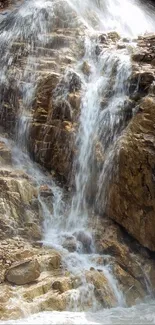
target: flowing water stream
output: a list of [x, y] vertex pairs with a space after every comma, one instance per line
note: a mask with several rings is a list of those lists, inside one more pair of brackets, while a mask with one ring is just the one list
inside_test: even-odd
[[[123, 108], [128, 97], [128, 79], [131, 73], [130, 52], [130, 47], [117, 49], [113, 46], [103, 51], [97, 56], [96, 51], [97, 44], [97, 32], [117, 31], [123, 37], [133, 38], [139, 34], [155, 31], [155, 16], [150, 6], [142, 6], [138, 0], [62, 0], [31, 0], [24, 3], [2, 20], [0, 27], [0, 67], [1, 71], [0, 80], [1, 90], [9, 85], [8, 75], [15, 58], [13, 47], [19, 41], [23, 43], [28, 54], [24, 70], [12, 69], [12, 76], [18, 81], [16, 87], [20, 95], [20, 102], [18, 122], [16, 128], [16, 144], [11, 148], [15, 167], [25, 170], [28, 174], [32, 175], [37, 183], [38, 187], [46, 183], [51, 189], [54, 195], [52, 212], [43, 200], [39, 198], [45, 219], [44, 224], [43, 243], [64, 252], [64, 262], [71, 273], [81, 275], [82, 283], [80, 289], [74, 290], [68, 312], [46, 312], [34, 315], [27, 319], [7, 322], [14, 324], [60, 324], [129, 324], [133, 322], [138, 324], [155, 323], [154, 301], [129, 308], [125, 308], [126, 304], [122, 292], [118, 289], [117, 282], [108, 265], [101, 268], [104, 273], [116, 298], [116, 308], [95, 311], [99, 309], [93, 294], [93, 286], [87, 283], [84, 275], [84, 270], [88, 270], [92, 267], [97, 267], [93, 259], [97, 254], [91, 236], [91, 232], [88, 228], [90, 208], [88, 202], [96, 164], [94, 154], [99, 142], [102, 147], [103, 152], [106, 156], [102, 167], [96, 176], [96, 194], [91, 203], [91, 212], [98, 203], [101, 193], [105, 198], [103, 205], [105, 204], [108, 184], [112, 171], [115, 145], [125, 125], [125, 119]], [[66, 23], [76, 27], [81, 24], [85, 26], [85, 56], [73, 68], [74, 72], [78, 75], [82, 83], [82, 94], [80, 124], [76, 140], [79, 154], [75, 158], [75, 189], [70, 206], [66, 206], [63, 199], [63, 191], [31, 161], [27, 154], [29, 135], [29, 123], [31, 119], [31, 108], [38, 80], [38, 72], [43, 61], [43, 50], [51, 41], [49, 35], [57, 22], [56, 7], [59, 14], [62, 29]], [[70, 253], [63, 248], [63, 240], [70, 236], [75, 238], [77, 247], [76, 252]], [[90, 243], [88, 251], [85, 255], [84, 248], [77, 235], [78, 231], [86, 235]], [[92, 306], [89, 312], [84, 313], [82, 306], [86, 304], [91, 296]], [[85, 75], [80, 68], [86, 60], [89, 67], [89, 75]], [[76, 16], [75, 22], [71, 19], [73, 10]], [[108, 101], [104, 103], [101, 111], [101, 103], [104, 97]], [[1, 104], [4, 100], [4, 92], [1, 92]], [[50, 60], [50, 53], [47, 59]], [[7, 144], [12, 146], [11, 142]]]

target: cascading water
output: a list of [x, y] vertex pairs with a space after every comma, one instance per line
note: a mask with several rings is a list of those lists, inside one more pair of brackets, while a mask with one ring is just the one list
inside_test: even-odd
[[[16, 141], [18, 147], [14, 147], [13, 151], [14, 164], [23, 169], [33, 176], [37, 183], [38, 187], [45, 183], [48, 184], [54, 195], [52, 212], [46, 203], [40, 198], [41, 207], [45, 216], [43, 244], [58, 248], [64, 255], [63, 262], [73, 274], [80, 274], [82, 283], [80, 289], [74, 291], [69, 306], [71, 310], [83, 310], [88, 301], [92, 300], [91, 305], [92, 310], [98, 309], [93, 292], [93, 286], [87, 283], [84, 272], [92, 267], [98, 267], [92, 259], [96, 256], [91, 237], [91, 230], [88, 231], [89, 217], [98, 201], [102, 191], [102, 197], [106, 198], [107, 187], [112, 171], [115, 145], [125, 125], [125, 119], [123, 110], [128, 94], [128, 80], [131, 72], [130, 59], [130, 52], [127, 47], [118, 49], [115, 45], [98, 53], [96, 51], [98, 44], [97, 31], [104, 32], [116, 30], [123, 36], [132, 37], [155, 30], [154, 16], [150, 8], [144, 11], [138, 1], [108, 0], [103, 1], [97, 0], [80, 0], [46, 1], [36, 0], [27, 2], [3, 20], [0, 27], [1, 31], [0, 39], [1, 51], [0, 67], [1, 69], [0, 86], [2, 90], [9, 85], [8, 74], [14, 62], [13, 46], [18, 46], [18, 40], [24, 44], [25, 50], [29, 53], [25, 60], [24, 67], [21, 71], [12, 71], [12, 76], [16, 81], [15, 88], [20, 97], [20, 106], [18, 112], [19, 117], [16, 129]], [[82, 83], [82, 92], [80, 124], [77, 136], [77, 142], [78, 153], [75, 159], [75, 192], [72, 199], [71, 207], [65, 208], [62, 191], [56, 186], [54, 182], [42, 173], [21, 150], [27, 148], [29, 133], [29, 124], [31, 117], [32, 104], [38, 82], [39, 72], [43, 63], [43, 53], [49, 51], [48, 60], [52, 63], [48, 44], [54, 40], [49, 38], [51, 32], [57, 22], [55, 12], [58, 5], [62, 29], [66, 23], [76, 26], [82, 23], [85, 27], [85, 54], [83, 58], [74, 68]], [[108, 265], [100, 267], [108, 281], [116, 299], [117, 308], [97, 313], [75, 314], [65, 313], [61, 315], [53, 313], [54, 322], [65, 324], [68, 320], [73, 324], [84, 322], [90, 324], [98, 324], [103, 322], [103, 318], [110, 323], [116, 324], [126, 320], [127, 325], [133, 318], [143, 323], [147, 318], [148, 323], [152, 321], [149, 312], [141, 319], [141, 311], [146, 305], [124, 310], [125, 301], [122, 293], [118, 290], [117, 283]], [[77, 237], [77, 248], [75, 253], [69, 253], [63, 246], [63, 242], [68, 236]], [[41, 323], [43, 319], [50, 323], [51, 313], [39, 314], [24, 321], [21, 323]], [[90, 246], [88, 251], [85, 255], [84, 248], [79, 240], [77, 235], [78, 231], [84, 232], [90, 239]], [[96, 163], [94, 153], [97, 149], [100, 145], [103, 156], [102, 167], [96, 171]], [[88, 65], [88, 71], [87, 76], [81, 71], [81, 67], [86, 61]], [[95, 178], [96, 193], [90, 193]], [[71, 19], [73, 11], [78, 16], [75, 22]], [[1, 101], [3, 110], [4, 93], [1, 91]], [[153, 303], [149, 308], [152, 313]], [[17, 54], [20, 56], [21, 48]], [[63, 16], [67, 17], [66, 21]]]
[[[91, 72], [87, 81], [82, 75], [84, 86], [82, 101], [82, 111], [80, 121], [80, 128], [77, 140], [79, 147], [79, 152], [77, 166], [77, 172], [75, 181], [76, 185], [76, 192], [73, 198], [71, 213], [70, 217], [72, 224], [75, 223], [75, 227], [85, 225], [88, 217], [87, 196], [88, 192], [91, 191], [92, 179], [94, 160], [93, 152], [99, 140], [103, 148], [104, 154], [108, 148], [116, 141], [118, 136], [123, 128], [124, 117], [123, 114], [123, 106], [127, 97], [127, 85], [130, 74], [130, 58], [127, 51], [124, 51], [106, 50], [102, 52], [98, 58], [95, 52], [95, 44], [91, 44], [90, 40], [86, 42], [86, 54], [84, 58], [84, 62], [87, 61]], [[101, 111], [101, 105], [102, 99], [109, 101]], [[112, 96], [110, 100], [105, 99], [109, 90], [109, 85]], [[98, 184], [108, 184], [105, 182], [100, 179]], [[107, 158], [103, 165], [107, 166]], [[109, 150], [109, 155], [111, 155], [111, 147]], [[104, 170], [101, 175], [105, 175]]]
[[105, 31], [115, 30], [122, 35], [130, 37], [133, 37], [146, 32], [154, 32], [154, 15], [148, 7], [145, 8], [145, 12], [141, 7], [140, 1], [132, 0], [122, 1], [124, 0], [84, 0], [86, 1], [78, 0], [68, 0], [68, 2], [74, 9], [80, 17], [85, 25], [91, 30]]

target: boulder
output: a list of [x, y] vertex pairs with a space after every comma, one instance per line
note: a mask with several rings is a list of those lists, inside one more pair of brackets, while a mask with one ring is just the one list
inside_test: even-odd
[[4, 169], [0, 171], [0, 222], [1, 226], [0, 235], [1, 239], [6, 237], [16, 235], [21, 233], [22, 235], [33, 239], [33, 237], [40, 239], [41, 234], [40, 234], [42, 223], [41, 216], [39, 213], [39, 202], [36, 200], [37, 196], [37, 189], [31, 179], [26, 173], [16, 170], [16, 172]]
[[136, 71], [136, 72], [132, 74], [132, 76], [130, 80], [130, 85], [129, 89], [130, 93], [134, 93], [134, 97], [136, 92], [136, 94], [138, 93], [142, 96], [146, 95], [147, 94], [149, 89], [155, 78], [154, 75], [154, 71], [151, 71], [152, 69], [150, 70], [150, 72], [148, 68], [146, 72], [145, 70], [140, 71]]
[[83, 73], [87, 76], [89, 76], [91, 72], [91, 68], [87, 61], [84, 61], [82, 65], [82, 69], [81, 67]]
[[10, 282], [17, 285], [21, 285], [28, 284], [35, 281], [40, 275], [40, 267], [38, 262], [37, 259], [33, 260], [29, 259], [31, 260], [27, 260], [17, 263], [14, 264], [7, 270], [6, 275], [6, 280]]
[[123, 294], [126, 301], [127, 305], [133, 305], [138, 300], [142, 300], [145, 295], [154, 293], [155, 285], [155, 262], [153, 257], [148, 250], [142, 247], [133, 237], [129, 236], [125, 230], [111, 220], [105, 217], [104, 219], [98, 217], [98, 224], [94, 231], [93, 238], [97, 253], [101, 254], [101, 256], [96, 256], [91, 259], [96, 264], [96, 268], [100, 268], [107, 265], [109, 266], [115, 279], [117, 282], [118, 288]]
[[116, 305], [117, 303], [116, 298], [108, 282], [108, 281], [103, 272], [101, 272], [92, 269], [92, 270], [86, 272], [86, 278], [88, 282], [93, 284], [94, 286], [94, 293], [96, 297], [96, 299], [100, 302], [102, 306], [107, 307], [112, 307]]
[[68, 249], [69, 252], [73, 252], [77, 250], [77, 244], [76, 240], [74, 236], [69, 236], [71, 237], [67, 237], [64, 241], [62, 245], [64, 248]]
[[82, 247], [84, 252], [90, 253], [91, 251], [92, 238], [91, 238], [90, 234], [86, 233], [86, 232], [82, 230], [77, 232], [76, 232], [72, 235], [76, 237], [77, 241], [80, 241], [78, 242], [82, 243]]
[[66, 293], [61, 294], [57, 293], [54, 294], [53, 291], [49, 291], [46, 295], [43, 296], [41, 300], [39, 299], [38, 298], [37, 305], [38, 309], [41, 311], [62, 311], [66, 310], [67, 305], [66, 294]]
[[72, 289], [72, 283], [70, 279], [68, 278], [65, 279], [64, 277], [63, 279], [57, 280], [52, 283], [52, 288], [60, 293], [64, 293], [64, 292]]
[[45, 254], [40, 256], [37, 257], [39, 258], [37, 258], [40, 265], [40, 270], [43, 271], [51, 271], [56, 270], [61, 268], [61, 257], [59, 253], [57, 251], [51, 250], [50, 252], [46, 251], [48, 252], [45, 251]]
[[145, 297], [146, 293], [143, 287], [139, 281], [138, 281], [127, 272], [118, 265], [115, 263], [112, 268], [114, 276], [116, 276], [117, 280], [119, 285], [118, 286], [119, 288], [122, 292], [124, 296], [124, 300], [126, 301], [127, 306], [131, 306], [138, 302], [143, 301], [144, 297]]
[[32, 154], [36, 161], [45, 166], [50, 170], [54, 170], [58, 174], [64, 178], [64, 180], [69, 180], [71, 175], [71, 169], [73, 158], [74, 153], [74, 149], [75, 129], [73, 124], [68, 122], [67, 123], [57, 120], [52, 122], [52, 124], [47, 124], [33, 123], [31, 127], [30, 134], [30, 142], [29, 146]]

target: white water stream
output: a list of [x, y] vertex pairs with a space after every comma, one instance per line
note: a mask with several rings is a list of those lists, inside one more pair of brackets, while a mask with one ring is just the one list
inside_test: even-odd
[[68, 0], [68, 2], [74, 9], [77, 13], [84, 24], [91, 30], [96, 30], [107, 31], [114, 30], [122, 35], [132, 37], [142, 34], [146, 32], [154, 32], [154, 17], [153, 10], [150, 10], [147, 6], [143, 9], [139, 0], [85, 0], [86, 1], [78, 0]]
[[149, 303], [145, 303], [137, 305], [130, 308], [124, 308], [120, 307], [108, 309], [104, 309], [103, 311], [98, 311], [97, 313], [91, 312], [44, 312], [33, 315], [25, 319], [13, 321], [1, 322], [1, 324], [36, 324], [34, 325], [41, 324], [49, 325], [52, 324], [59, 324], [63, 325], [74, 324], [101, 324], [108, 325], [113, 324], [117, 325], [121, 324], [124, 325], [128, 325], [132, 324], [137, 325], [155, 324], [155, 303], [150, 301]]
[[[97, 43], [95, 36], [98, 32], [117, 31], [123, 37], [132, 38], [140, 34], [155, 31], [155, 16], [151, 8], [142, 6], [139, 0], [50, 0], [31, 0], [22, 4], [16, 12], [9, 15], [2, 21], [0, 37], [1, 54], [0, 63], [1, 73], [0, 80], [1, 84], [8, 85], [7, 72], [11, 67], [14, 57], [11, 51], [13, 43], [20, 38], [27, 46], [29, 53], [25, 70], [19, 72], [19, 89], [22, 98], [17, 129], [17, 147], [13, 147], [12, 151], [14, 160], [14, 165], [23, 169], [33, 176], [39, 186], [46, 183], [54, 194], [53, 205], [53, 213], [40, 197], [40, 201], [45, 218], [43, 244], [59, 249], [64, 255], [64, 262], [73, 274], [80, 274], [82, 278], [82, 284], [80, 289], [74, 290], [71, 309], [75, 312], [46, 312], [34, 315], [26, 319], [7, 322], [14, 324], [99, 324], [146, 324], [155, 323], [154, 302], [135, 306], [131, 308], [125, 308], [125, 300], [122, 294], [118, 289], [117, 282], [107, 265], [101, 268], [108, 280], [117, 302], [116, 308], [96, 312], [96, 302], [93, 293], [93, 287], [86, 283], [86, 278], [82, 274], [91, 267], [98, 267], [91, 259], [96, 253], [87, 228], [89, 215], [88, 194], [93, 182], [92, 178], [94, 162], [94, 151], [99, 141], [107, 155], [102, 170], [98, 177], [98, 186], [96, 196], [92, 204], [92, 211], [101, 193], [105, 191], [112, 165], [114, 146], [123, 128], [124, 118], [122, 114], [122, 108], [128, 94], [128, 79], [130, 75], [130, 56], [128, 48], [116, 50], [115, 46], [96, 55], [95, 51]], [[63, 201], [63, 193], [60, 188], [39, 169], [21, 150], [27, 147], [28, 137], [28, 126], [31, 116], [30, 112], [37, 79], [37, 65], [41, 56], [40, 51], [34, 55], [34, 48], [48, 44], [47, 35], [51, 26], [55, 24], [55, 9], [58, 5], [60, 13], [66, 17], [70, 9], [74, 10], [78, 18], [74, 23], [68, 19], [68, 24], [84, 24], [86, 28], [85, 49], [85, 55], [82, 62], [74, 67], [82, 82], [82, 97], [80, 123], [79, 131], [77, 135], [77, 144], [79, 151], [76, 160], [75, 191], [69, 213], [65, 214], [67, 210]], [[84, 247], [78, 239], [76, 252], [70, 253], [62, 247], [64, 239], [73, 235], [75, 231], [83, 231], [90, 239], [90, 251], [84, 255]], [[76, 311], [83, 310], [79, 303], [84, 304], [92, 295], [92, 311], [85, 313]], [[90, 69], [90, 76], [86, 76], [81, 71], [80, 67], [86, 60]], [[111, 95], [102, 111], [101, 102], [105, 97], [110, 88]], [[17, 72], [12, 71], [13, 75]]]

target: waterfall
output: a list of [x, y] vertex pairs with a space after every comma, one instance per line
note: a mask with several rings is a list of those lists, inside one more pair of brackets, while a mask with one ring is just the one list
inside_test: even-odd
[[[86, 43], [86, 54], [83, 60], [87, 62], [90, 67], [90, 74], [89, 78], [82, 76], [84, 87], [81, 107], [80, 128], [77, 138], [77, 142], [79, 147], [79, 152], [77, 160], [77, 172], [75, 178], [76, 188], [76, 192], [73, 198], [71, 213], [70, 218], [72, 224], [77, 227], [81, 224], [81, 226], [85, 224], [88, 217], [87, 198], [88, 194], [91, 190], [91, 186], [95, 186], [92, 179], [93, 169], [95, 164], [94, 159], [95, 159], [94, 155], [95, 149], [98, 143], [102, 146], [103, 154], [109, 149], [109, 152], [107, 156], [111, 155], [112, 147], [123, 129], [123, 120], [124, 122], [123, 109], [124, 104], [127, 97], [127, 85], [131, 70], [130, 67], [130, 58], [127, 51], [105, 50], [98, 57], [95, 53], [95, 44], [94, 44], [87, 40]], [[105, 158], [103, 165], [103, 170], [99, 179], [99, 186], [107, 184], [107, 181], [103, 181], [102, 176], [108, 175], [104, 171], [107, 164], [111, 165]], [[109, 84], [111, 88], [112, 96], [109, 100], [105, 99], [109, 90]], [[101, 109], [101, 105], [102, 99], [108, 100], [105, 108]], [[110, 85], [112, 77], [114, 79]]]
[[[128, 122], [126, 118], [124, 108], [129, 99], [129, 79], [131, 75], [131, 62], [130, 55], [133, 39], [139, 35], [155, 31], [155, 16], [150, 7], [142, 6], [138, 0], [44, 0], [31, 0], [24, 3], [2, 20], [0, 24], [0, 67], [1, 71], [0, 82], [1, 121], [4, 121], [10, 112], [5, 103], [6, 89], [10, 91], [10, 104], [16, 112], [18, 117], [14, 127], [15, 129], [14, 143], [8, 140], [8, 144], [12, 150], [13, 164], [16, 169], [20, 168], [28, 173], [36, 183], [39, 190], [46, 183], [53, 196], [48, 204], [39, 194], [38, 198], [44, 218], [42, 244], [58, 250], [62, 256], [62, 263], [72, 275], [80, 277], [81, 283], [80, 288], [75, 288], [70, 296], [68, 307], [69, 311], [74, 311], [76, 324], [83, 322], [87, 324], [98, 324], [103, 322], [101, 308], [94, 293], [94, 285], [88, 282], [85, 273], [92, 268], [97, 269], [99, 265], [95, 260], [99, 255], [96, 250], [93, 240], [91, 221], [96, 210], [102, 209], [103, 214], [106, 203], [109, 183], [113, 174], [113, 170], [117, 168], [114, 164], [115, 156], [117, 152], [117, 144]], [[53, 66], [52, 55], [57, 55], [51, 47], [54, 42], [54, 37], [52, 33], [57, 28], [63, 29], [65, 27], [80, 28], [84, 34], [84, 53], [73, 66], [62, 73], [67, 85], [70, 71], [74, 72], [79, 79], [81, 84], [80, 97], [81, 95], [80, 114], [77, 124], [77, 130], [75, 143], [76, 151], [74, 159], [73, 186], [69, 200], [65, 200], [63, 189], [58, 184], [50, 174], [46, 174], [29, 156], [29, 130], [33, 117], [35, 97], [37, 88], [40, 84], [41, 76], [53, 72]], [[115, 324], [118, 320], [123, 323], [123, 316], [127, 323], [132, 320], [126, 312], [126, 300], [109, 264], [100, 266], [100, 271], [104, 274], [116, 302], [116, 307], [104, 312], [105, 321]], [[61, 90], [57, 88], [51, 94], [56, 100], [64, 98], [67, 102], [68, 88], [63, 86]], [[26, 323], [42, 322], [44, 318], [43, 313], [29, 318]], [[143, 304], [137, 308], [133, 306], [130, 311], [133, 318], [143, 312]], [[64, 312], [65, 321], [67, 325], [68, 317], [73, 325], [74, 321], [70, 312]], [[113, 41], [113, 37], [118, 40], [127, 39], [126, 46], [118, 46], [118, 42]], [[70, 252], [66, 243], [72, 240], [76, 250]], [[106, 46], [100, 47], [100, 38], [108, 42], [111, 36], [111, 42]], [[62, 318], [53, 312], [54, 321], [62, 322]], [[61, 89], [60, 69], [58, 64], [58, 71], [54, 72], [59, 78], [59, 85]], [[45, 319], [48, 323], [52, 314], [45, 313]], [[83, 235], [88, 243], [88, 248], [82, 239]], [[82, 313], [90, 303], [87, 314]], [[20, 66], [16, 66], [17, 58], [20, 62]], [[150, 321], [149, 312], [145, 317]], [[15, 106], [19, 97], [19, 107]], [[8, 125], [7, 129], [11, 129], [13, 125]], [[81, 312], [79, 321], [77, 312]], [[87, 72], [82, 68], [87, 65]], [[153, 308], [153, 303], [150, 307], [150, 313]]]
[[138, 0], [125, 0], [127, 1], [119, 0], [84, 0], [86, 1], [78, 0], [68, 0], [68, 2], [74, 9], [77, 13], [84, 24], [91, 30], [95, 30], [102, 31], [106, 32], [111, 30], [115, 30], [122, 35], [130, 37], [134, 37], [140, 34], [144, 34], [146, 32], [154, 32], [154, 16], [153, 11], [147, 7], [142, 8], [142, 3]]

